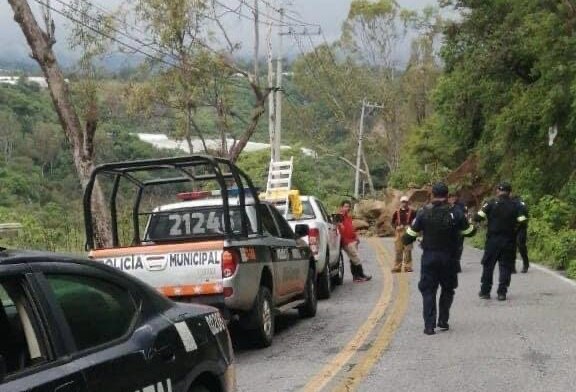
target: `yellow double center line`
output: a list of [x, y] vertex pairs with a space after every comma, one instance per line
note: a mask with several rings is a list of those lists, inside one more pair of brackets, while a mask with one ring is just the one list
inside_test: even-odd
[[[390, 254], [377, 239], [371, 239], [370, 242], [372, 247], [378, 250], [377, 254], [380, 268], [384, 278], [382, 292], [369, 317], [361, 326], [351, 341], [304, 386], [303, 392], [318, 392], [328, 385], [343, 368], [357, 353], [367, 339], [376, 328], [384, 316], [390, 304], [394, 288], [395, 281], [390, 270], [391, 265], [386, 262], [386, 258], [390, 259]], [[346, 376], [343, 382], [333, 390], [340, 391], [351, 391], [356, 389], [360, 383], [368, 374], [390, 342], [396, 329], [404, 316], [407, 307], [409, 295], [409, 279], [401, 273], [398, 277], [398, 294], [392, 310], [371, 347]]]

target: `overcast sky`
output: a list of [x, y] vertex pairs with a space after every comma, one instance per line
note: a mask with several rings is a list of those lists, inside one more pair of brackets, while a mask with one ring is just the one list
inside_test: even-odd
[[[341, 25], [348, 13], [351, 0], [290, 0], [288, 9], [299, 14], [298, 18], [307, 22], [320, 24], [328, 41], [336, 40], [340, 34]], [[6, 0], [0, 0], [0, 59], [8, 59], [19, 60], [27, 57], [29, 50], [18, 25], [14, 22], [12, 11]], [[249, 21], [234, 18], [230, 23], [231, 35], [242, 42], [244, 47], [251, 48], [251, 34], [252, 26]], [[69, 57], [70, 55], [65, 38], [66, 23], [60, 18], [56, 20], [57, 39], [56, 50], [61, 58]], [[436, 4], [436, 0], [397, 0], [402, 7], [417, 9]], [[119, 4], [121, 0], [102, 0], [93, 2], [112, 10]], [[291, 39], [286, 46], [286, 50], [289, 55], [298, 53], [298, 47]], [[239, 0], [219, 0], [224, 4], [232, 6], [239, 3]], [[28, 0], [32, 7], [37, 9], [38, 5], [32, 0]], [[53, 1], [52, 5], [57, 6], [59, 2]], [[62, 0], [69, 3], [71, 0]], [[273, 2], [278, 0], [269, 0]]]

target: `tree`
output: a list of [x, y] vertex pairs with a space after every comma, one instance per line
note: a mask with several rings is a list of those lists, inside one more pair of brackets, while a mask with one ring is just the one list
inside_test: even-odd
[[21, 130], [21, 126], [13, 112], [8, 110], [2, 110], [0, 113], [0, 150], [5, 162], [9, 162], [12, 156], [17, 138], [20, 136]]
[[342, 45], [359, 61], [375, 69], [391, 71], [393, 67], [392, 54], [396, 46], [406, 33], [401, 18], [406, 15], [406, 11], [401, 8], [395, 0], [379, 0], [375, 2], [364, 0], [352, 0], [349, 13], [342, 30]]
[[[31, 49], [33, 59], [37, 61], [48, 83], [51, 97], [66, 138], [71, 148], [74, 165], [83, 189], [85, 189], [94, 168], [94, 137], [97, 126], [97, 113], [93, 111], [89, 112], [83, 127], [76, 108], [72, 103], [70, 92], [53, 50], [53, 46], [56, 42], [54, 36], [54, 25], [50, 17], [45, 18], [51, 22], [46, 23], [49, 28], [45, 31], [41, 28], [26, 0], [8, 0], [14, 12], [14, 18], [21, 28]], [[105, 198], [99, 184], [96, 184], [93, 195], [94, 222], [96, 242], [100, 246], [109, 244], [111, 240], [109, 217], [107, 213]]]
[[[167, 107], [176, 113], [180, 130], [177, 134], [186, 140], [192, 152], [192, 135], [196, 134], [203, 142], [204, 150], [208, 150], [203, 136], [206, 132], [199, 125], [197, 116], [204, 108], [210, 108], [216, 119], [216, 126], [221, 142], [220, 150], [209, 152], [236, 160], [254, 133], [265, 110], [266, 97], [270, 91], [261, 89], [257, 75], [240, 67], [234, 57], [239, 45], [231, 40], [219, 18], [219, 14], [216, 10], [217, 4], [210, 1], [184, 0], [161, 2], [153, 0], [138, 0], [136, 8], [136, 13], [151, 41], [159, 47], [163, 58], [161, 62], [150, 61], [151, 81], [147, 86], [137, 86], [132, 91], [135, 95], [133, 109]], [[242, 119], [245, 129], [242, 135], [232, 135], [238, 138], [231, 147], [227, 145], [227, 139], [231, 131], [230, 120], [237, 115], [232, 97], [234, 89], [247, 88], [253, 93], [252, 111], [248, 120]], [[223, 41], [223, 50], [214, 50], [206, 43], [218, 37]]]
[[41, 122], [35, 124], [33, 130], [29, 144], [30, 155], [40, 162], [42, 173], [42, 177], [52, 173], [52, 166], [63, 146], [62, 140], [59, 138], [58, 128], [53, 124]]

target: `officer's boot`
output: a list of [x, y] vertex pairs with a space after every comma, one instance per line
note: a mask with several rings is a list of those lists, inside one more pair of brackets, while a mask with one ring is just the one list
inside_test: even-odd
[[361, 264], [356, 266], [357, 270], [357, 275], [353, 277], [354, 282], [364, 282], [368, 281], [372, 279], [372, 276], [364, 274], [363, 267]]
[[393, 273], [400, 273], [402, 270], [402, 261], [396, 261], [394, 266], [391, 271]]

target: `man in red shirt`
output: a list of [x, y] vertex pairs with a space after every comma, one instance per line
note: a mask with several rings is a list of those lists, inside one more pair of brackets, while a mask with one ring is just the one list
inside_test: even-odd
[[401, 206], [399, 210], [395, 211], [392, 217], [392, 225], [395, 229], [396, 234], [395, 241], [395, 254], [396, 252], [395, 264], [392, 270], [393, 273], [397, 273], [402, 271], [402, 265], [404, 261], [404, 268], [405, 272], [412, 272], [412, 244], [408, 245], [403, 245], [402, 238], [406, 230], [410, 226], [416, 215], [414, 210], [409, 207], [409, 198], [406, 196], [402, 196], [400, 200], [401, 202]]
[[354, 282], [365, 282], [371, 280], [372, 277], [364, 274], [362, 263], [358, 251], [359, 240], [354, 227], [352, 218], [350, 214], [351, 205], [350, 201], [344, 201], [341, 205], [341, 209], [340, 213], [342, 216], [342, 221], [339, 225], [339, 230], [341, 237], [341, 242], [342, 248], [348, 256], [350, 260], [350, 267]]

